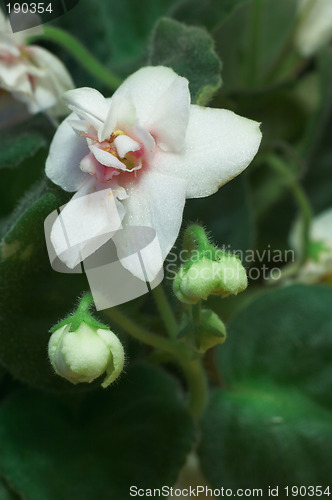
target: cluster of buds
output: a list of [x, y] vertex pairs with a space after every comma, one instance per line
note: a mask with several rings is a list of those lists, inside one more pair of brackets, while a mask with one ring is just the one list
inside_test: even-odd
[[181, 266], [173, 282], [173, 289], [176, 296], [181, 302], [188, 304], [195, 304], [202, 300], [206, 300], [209, 295], [219, 295], [223, 297], [227, 296], [231, 294], [235, 295], [246, 289], [248, 283], [246, 272], [239, 258], [231, 253], [226, 253], [218, 249], [209, 243], [208, 239], [203, 229], [199, 226], [192, 226], [187, 229], [185, 237], [185, 246], [187, 246], [190, 256], [188, 260]]
[[173, 290], [177, 298], [183, 303], [193, 306], [184, 310], [179, 338], [190, 344], [197, 353], [203, 354], [215, 345], [224, 343], [226, 339], [226, 329], [224, 324], [216, 313], [206, 308], [201, 308], [199, 302], [207, 299], [211, 295], [217, 295], [224, 297], [232, 294], [236, 295], [247, 287], [248, 282], [246, 272], [239, 258], [231, 253], [226, 253], [211, 244], [203, 228], [197, 225], [193, 225], [186, 230], [184, 241], [184, 249], [189, 256], [178, 271], [173, 283]]
[[111, 384], [119, 375], [123, 369], [125, 358], [123, 347], [119, 339], [109, 328], [92, 317], [88, 310], [87, 302], [89, 298], [84, 297], [75, 313], [69, 316], [51, 329], [52, 334], [49, 341], [48, 352], [50, 361], [56, 373], [74, 384], [83, 382], [90, 383], [106, 372], [106, 376], [101, 385], [104, 389]]

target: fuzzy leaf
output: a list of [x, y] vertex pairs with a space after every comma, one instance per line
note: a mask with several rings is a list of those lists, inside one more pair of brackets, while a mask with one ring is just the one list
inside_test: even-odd
[[27, 193], [12, 215], [4, 221], [1, 231], [3, 236], [0, 245], [0, 341], [1, 345], [0, 362], [13, 376], [34, 386], [57, 389], [68, 389], [72, 386], [54, 375], [46, 355], [50, 327], [61, 318], [65, 316], [74, 305], [77, 297], [82, 291], [88, 289], [84, 275], [60, 274], [51, 269], [46, 248], [44, 232], [44, 220], [48, 214], [63, 204], [69, 196], [54, 186], [42, 181]]
[[331, 333], [332, 317], [331, 305], [332, 290], [321, 287], [293, 286], [265, 294], [237, 315], [228, 329], [228, 341], [219, 351], [220, 367], [227, 382], [227, 389], [215, 391], [204, 418], [202, 443], [200, 450], [203, 470], [213, 487], [242, 488], [263, 488], [267, 496], [268, 486], [290, 486], [329, 485], [332, 462], [332, 339]]
[[0, 168], [16, 167], [24, 160], [32, 156], [40, 149], [46, 145], [46, 142], [43, 136], [35, 132], [26, 131], [21, 133], [19, 136], [12, 132], [9, 134], [3, 134], [1, 139], [0, 158]]
[[173, 485], [193, 444], [195, 436], [192, 422], [178, 395], [179, 387], [173, 379], [158, 368], [136, 366], [129, 369], [116, 386], [104, 391], [95, 392], [83, 397], [61, 399], [26, 390], [12, 394], [2, 405], [0, 411], [1, 470], [8, 481], [27, 500], [62, 500], [67, 497], [73, 500], [109, 499], [128, 500], [130, 486], [135, 485], [140, 488], [160, 488], [164, 485]]
[[203, 25], [209, 29], [213, 29], [224, 21], [239, 5], [247, 0], [184, 0], [175, 6], [172, 12], [172, 16], [181, 21], [187, 22], [188, 24]]
[[203, 29], [195, 27], [190, 27], [168, 18], [162, 18], [156, 24], [151, 41], [149, 54], [148, 63], [152, 65], [162, 65], [171, 67], [178, 74], [188, 79], [192, 102], [203, 105], [207, 103], [213, 95], [221, 86], [221, 79], [220, 75], [221, 67], [221, 63], [214, 50], [213, 40], [207, 32]]

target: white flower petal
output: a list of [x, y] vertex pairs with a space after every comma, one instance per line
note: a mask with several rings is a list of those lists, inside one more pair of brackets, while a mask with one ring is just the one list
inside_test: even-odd
[[[164, 260], [175, 242], [181, 226], [182, 220], [182, 215], [185, 202], [185, 195], [187, 182], [180, 179], [173, 178], [151, 170], [140, 177], [137, 183], [133, 182], [131, 186], [127, 186], [127, 190], [128, 198], [122, 202], [126, 212], [125, 217], [122, 222], [123, 228], [134, 227], [150, 227], [156, 231], [157, 236], [161, 252], [162, 261], [154, 245], [145, 252], [144, 265], [149, 281], [153, 281], [161, 269], [161, 264]], [[122, 262], [125, 268], [132, 272], [132, 274], [142, 279], [141, 269], [137, 269], [135, 259], [127, 259]], [[124, 255], [127, 249], [119, 249], [117, 244], [118, 251]], [[135, 247], [140, 245], [135, 242], [127, 242]]]
[[130, 97], [136, 110], [136, 115], [139, 122], [143, 127], [148, 120], [153, 116], [158, 101], [178, 76], [172, 69], [161, 66], [156, 66], [154, 67], [146, 67], [142, 68], [126, 79], [116, 91], [113, 95], [112, 99], [119, 96]]
[[81, 160], [80, 165], [80, 169], [84, 172], [86, 172], [92, 175], [98, 174], [97, 173], [99, 169], [104, 169], [96, 159], [92, 153], [91, 152]]
[[144, 154], [148, 164], [150, 164], [151, 161], [154, 155], [155, 151], [156, 144], [154, 139], [149, 132], [144, 129], [137, 123], [136, 123], [133, 129], [133, 137], [144, 146]]
[[329, 41], [332, 37], [332, 4], [331, 0], [300, 0], [298, 4], [299, 6], [299, 13], [298, 11], [299, 22], [298, 27], [295, 33], [295, 44], [300, 54], [305, 57], [309, 57], [313, 54], [323, 45]]
[[89, 148], [90, 150], [98, 161], [103, 165], [107, 167], [111, 167], [120, 169], [121, 170], [126, 170], [125, 166], [120, 160], [110, 153], [101, 149], [98, 147], [94, 145], [90, 145]]
[[157, 143], [163, 150], [176, 152], [182, 149], [188, 123], [190, 106], [190, 95], [188, 85], [188, 80], [182, 77], [177, 77], [157, 101], [153, 115], [147, 123], [147, 128], [156, 140]]
[[94, 89], [86, 87], [70, 90], [64, 93], [63, 98], [69, 108], [95, 126], [96, 130], [101, 127], [106, 119], [109, 105], [104, 97], [101, 93]]
[[90, 153], [85, 138], [78, 136], [71, 127], [70, 121], [77, 117], [73, 113], [61, 123], [56, 132], [50, 147], [49, 154], [46, 163], [46, 175], [56, 184], [66, 191], [72, 192], [80, 189], [87, 178], [87, 174], [81, 171], [79, 167], [81, 160]]
[[74, 88], [74, 84], [70, 75], [63, 63], [55, 56], [51, 53], [41, 47], [32, 45], [27, 48], [28, 52], [33, 58], [35, 62], [40, 68], [44, 69], [49, 80], [51, 80], [58, 94], [61, 94], [66, 91]]
[[120, 157], [123, 158], [128, 152], [133, 151], [138, 151], [141, 147], [141, 145], [126, 135], [120, 135], [114, 140], [114, 144]]
[[[94, 135], [95, 134], [95, 130], [87, 120], [82, 120], [84, 119], [79, 120], [75, 119], [77, 120], [70, 120], [69, 122], [72, 128], [79, 134], [81, 133]], [[97, 140], [97, 138], [95, 135], [95, 140]]]
[[69, 268], [73, 268], [80, 262], [93, 253], [112, 237], [115, 231], [121, 227], [121, 221], [124, 215], [124, 210], [122, 204], [115, 196], [110, 187], [105, 189], [91, 177], [88, 181], [73, 197], [62, 210], [60, 215], [54, 224], [51, 233], [51, 241], [55, 251], [59, 257]]
[[33, 114], [38, 112], [43, 111], [56, 105], [59, 100], [60, 96], [47, 76], [44, 78], [40, 78], [36, 83], [31, 100], [27, 103], [29, 111]]
[[5, 88], [10, 91], [14, 90], [32, 94], [31, 85], [28, 78], [28, 72], [29, 66], [24, 62], [20, 61], [14, 62], [9, 64], [5, 62], [0, 60], [0, 86]]
[[99, 131], [98, 138], [100, 142], [101, 142], [109, 138], [110, 135], [117, 129], [128, 131], [134, 126], [136, 118], [136, 111], [130, 96], [121, 96], [114, 96], [110, 99], [107, 99], [107, 105], [109, 106], [109, 110], [103, 126]]
[[155, 168], [162, 173], [188, 180], [187, 198], [198, 198], [208, 196], [217, 191], [220, 186], [224, 184], [243, 171], [249, 164], [257, 152], [261, 139], [261, 133], [257, 122], [241, 117], [230, 111], [203, 107], [192, 105], [191, 108], [185, 143], [185, 149], [182, 153], [174, 154], [161, 151], [157, 151], [153, 161]]

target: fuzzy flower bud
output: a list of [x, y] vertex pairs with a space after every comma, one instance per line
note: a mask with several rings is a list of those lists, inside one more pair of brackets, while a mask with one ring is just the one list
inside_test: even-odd
[[180, 301], [189, 304], [196, 304], [200, 299], [206, 300], [210, 294], [219, 295], [224, 297], [232, 294], [236, 295], [247, 287], [247, 277], [246, 272], [239, 258], [231, 254], [224, 254], [216, 260], [212, 260], [204, 257], [197, 261], [192, 263], [190, 267], [186, 265], [181, 267], [173, 283], [173, 289], [175, 294]]
[[205, 309], [201, 309], [201, 318], [197, 333], [196, 334], [196, 348], [200, 353], [204, 353], [216, 345], [224, 343], [226, 339], [226, 329], [224, 324], [217, 314], [211, 310]]
[[124, 362], [124, 351], [121, 343], [116, 335], [108, 329], [100, 328], [95, 328], [82, 321], [76, 330], [71, 331], [71, 323], [68, 323], [54, 331], [49, 339], [48, 353], [50, 361], [56, 373], [74, 384], [82, 382], [90, 383], [101, 375], [106, 371], [106, 377], [102, 384], [104, 388], [111, 384], [119, 375], [123, 368]]

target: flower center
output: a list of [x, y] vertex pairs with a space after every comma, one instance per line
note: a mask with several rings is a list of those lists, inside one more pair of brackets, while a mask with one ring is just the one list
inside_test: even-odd
[[81, 170], [95, 176], [99, 181], [104, 182], [109, 181], [113, 176], [118, 175], [122, 172], [131, 172], [140, 169], [144, 160], [144, 146], [130, 137], [122, 130], [115, 130], [108, 138], [101, 142], [95, 133], [88, 133], [82, 132], [79, 134], [87, 138], [90, 152], [87, 156], [83, 158], [80, 164]]
[[[116, 158], [123, 163], [127, 170], [132, 170], [136, 168], [136, 167], [140, 167], [143, 160], [143, 149], [141, 146], [138, 150], [132, 151], [128, 151], [121, 158], [119, 148], [120, 150], [119, 143], [120, 142], [115, 140], [120, 136], [124, 136], [129, 139], [131, 139], [121, 130], [115, 130], [111, 135], [108, 140], [105, 141], [106, 144], [103, 148], [103, 150], [110, 153]], [[136, 141], [131, 140], [133, 144]], [[98, 144], [104, 144], [103, 142]]]

